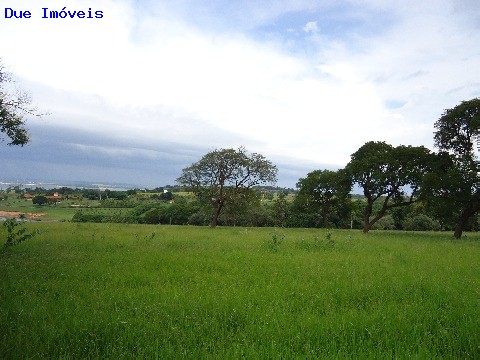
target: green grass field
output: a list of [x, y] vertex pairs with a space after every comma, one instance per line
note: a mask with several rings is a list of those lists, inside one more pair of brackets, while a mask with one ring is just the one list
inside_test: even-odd
[[75, 213], [80, 211], [89, 214], [105, 214], [114, 215], [127, 214], [132, 208], [106, 208], [100, 207], [100, 202], [93, 200], [66, 200], [54, 205], [43, 205], [45, 206], [34, 205], [31, 200], [12, 198], [6, 201], [4, 200], [0, 202], [0, 211], [15, 212], [19, 212], [29, 214], [45, 214], [35, 219], [38, 221], [71, 221]]
[[331, 231], [310, 229], [216, 228], [105, 224], [35, 223], [27, 225], [39, 229], [44, 233], [0, 254], [0, 358], [146, 358], [293, 358], [480, 358], [480, 235], [471, 234], [459, 241], [452, 240], [452, 233], [372, 232], [366, 237], [358, 231]]
[[79, 208], [71, 207], [72, 204], [79, 204], [83, 207], [92, 207], [100, 205], [98, 201], [68, 201], [64, 201], [55, 205], [48, 205], [42, 206], [34, 205], [31, 200], [15, 198], [11, 198], [8, 200], [4, 200], [0, 201], [0, 210], [5, 211], [16, 211], [24, 213], [39, 213], [46, 214], [37, 219], [40, 221], [49, 220], [62, 221], [70, 221], [75, 213], [80, 210]]

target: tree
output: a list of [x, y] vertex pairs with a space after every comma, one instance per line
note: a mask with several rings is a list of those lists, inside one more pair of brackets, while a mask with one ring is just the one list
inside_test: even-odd
[[288, 191], [282, 191], [277, 194], [277, 197], [273, 200], [272, 205], [272, 216], [275, 226], [284, 227], [287, 221], [289, 214], [290, 208], [289, 204], [287, 200]]
[[[435, 146], [442, 152], [448, 153], [450, 157], [446, 154], [442, 154], [441, 170], [436, 178], [431, 179], [431, 193], [437, 193], [439, 201], [443, 201], [446, 206], [451, 209], [459, 209], [455, 227], [454, 238], [460, 238], [467, 223], [472, 217], [480, 211], [480, 198], [478, 170], [478, 159], [475, 154], [475, 141], [480, 147], [480, 97], [463, 102], [452, 109], [446, 109], [440, 118], [434, 125], [436, 131], [434, 136]], [[440, 207], [437, 201], [436, 207]]]
[[23, 92], [18, 91], [14, 94], [7, 90], [6, 84], [12, 83], [12, 79], [11, 74], [6, 71], [2, 63], [0, 61], [0, 141], [5, 141], [5, 137], [9, 139], [8, 145], [18, 145], [23, 146], [30, 140], [23, 115], [34, 115], [38, 116], [35, 108], [31, 107], [31, 100], [29, 95]]
[[[405, 206], [416, 202], [424, 174], [428, 171], [431, 154], [429, 150], [424, 147], [400, 146], [394, 147], [384, 142], [371, 142], [366, 143], [351, 155], [351, 160], [347, 165], [346, 170], [352, 181], [362, 187], [366, 202], [364, 214], [364, 225], [363, 232], [367, 234], [374, 224], [386, 214], [388, 210], [401, 206]], [[374, 202], [380, 202], [379, 210], [374, 213]]]
[[297, 204], [310, 212], [318, 213], [322, 220], [323, 226], [327, 228], [331, 227], [331, 214], [333, 209], [347, 206], [350, 201], [350, 197], [351, 183], [344, 171], [317, 170], [308, 173], [306, 178], [301, 178], [297, 184], [299, 191], [295, 199]]
[[236, 226], [237, 224], [245, 226], [252, 226], [252, 218], [254, 217], [255, 209], [257, 209], [261, 206], [259, 194], [252, 188], [239, 191], [234, 194], [232, 192], [230, 200], [224, 206], [222, 215], [221, 215], [219, 220], [230, 226]]
[[216, 227], [218, 223], [219, 216], [226, 203], [235, 203], [235, 199], [240, 193], [257, 185], [271, 183], [275, 183], [277, 178], [277, 167], [260, 154], [254, 153], [248, 154], [245, 149], [242, 147], [237, 150], [233, 149], [221, 149], [212, 151], [203, 156], [199, 161], [182, 170], [182, 175], [176, 180], [176, 182], [189, 188], [197, 195], [199, 199], [205, 203], [210, 203], [213, 209], [213, 216], [211, 226]]
[[48, 199], [45, 196], [39, 195], [37, 196], [36, 196], [32, 199], [32, 203], [41, 206], [49, 203]]

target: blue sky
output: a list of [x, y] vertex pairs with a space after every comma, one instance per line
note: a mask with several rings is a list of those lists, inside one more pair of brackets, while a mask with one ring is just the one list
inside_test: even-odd
[[[172, 184], [183, 168], [198, 160], [210, 149], [245, 146], [251, 152], [260, 152], [279, 167], [279, 185], [293, 187], [299, 178], [316, 169], [336, 169], [345, 166], [351, 154], [368, 140], [380, 140], [396, 145], [423, 145], [433, 149], [433, 124], [445, 109], [480, 95], [480, 4], [475, 0], [382, 1], [378, 0], [346, 1], [164, 1], [62, 1], [6, 0], [0, 6], [0, 56], [21, 87], [30, 92], [38, 108], [50, 115], [28, 119], [32, 143], [22, 149], [0, 145], [0, 179], [117, 182], [149, 186]], [[42, 7], [57, 10], [102, 10], [103, 19], [41, 19]], [[3, 19], [4, 7], [32, 11], [32, 19]]]

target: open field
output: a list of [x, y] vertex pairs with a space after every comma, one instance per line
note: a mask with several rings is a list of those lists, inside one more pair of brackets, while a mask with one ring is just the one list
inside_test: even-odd
[[451, 233], [371, 232], [367, 237], [357, 231], [301, 229], [241, 228], [216, 228], [109, 224], [31, 223], [27, 226], [40, 229], [43, 233], [0, 254], [0, 358], [36, 357], [105, 358], [157, 357], [222, 358], [322, 357], [383, 358], [479, 358], [480, 352], [480, 234], [471, 234], [459, 241], [452, 240]]
[[93, 201], [88, 202], [86, 201], [64, 201], [61, 203], [54, 205], [39, 206], [32, 203], [32, 200], [20, 199], [14, 199], [4, 200], [0, 201], [0, 211], [7, 212], [19, 212], [26, 215], [27, 218], [34, 218], [38, 221], [70, 221], [75, 213], [80, 209], [76, 207], [70, 207], [74, 204], [81, 204], [82, 207], [89, 207], [98, 206], [99, 202]]
[[0, 218], [4, 217], [7, 218], [18, 217], [21, 213], [25, 218], [37, 221], [44, 221], [48, 222], [55, 221], [71, 221], [75, 213], [79, 211], [91, 214], [91, 213], [100, 214], [124, 214], [131, 210], [130, 208], [102, 208], [99, 201], [85, 200], [66, 200], [54, 205], [43, 205], [45, 206], [34, 205], [31, 200], [21, 199], [10, 199], [6, 201], [4, 200], [0, 202]]

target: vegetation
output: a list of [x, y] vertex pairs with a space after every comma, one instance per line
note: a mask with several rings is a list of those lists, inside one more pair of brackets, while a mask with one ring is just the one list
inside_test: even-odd
[[[400, 146], [394, 147], [384, 142], [368, 142], [351, 155], [351, 160], [345, 168], [337, 171], [315, 170], [299, 180], [296, 191], [267, 186], [276, 180], [277, 168], [260, 154], [248, 154], [244, 148], [215, 150], [205, 155], [199, 161], [184, 169], [177, 181], [182, 187], [169, 186], [148, 190], [133, 189], [125, 191], [90, 189], [85, 190], [64, 188], [47, 191], [43, 189], [14, 189], [17, 196], [30, 195], [32, 206], [20, 201], [11, 208], [21, 211], [28, 209], [33, 213], [44, 212], [54, 220], [72, 220], [76, 222], [103, 222], [190, 225], [269, 226], [291, 227], [360, 228], [366, 233], [373, 229], [421, 230], [454, 230], [455, 238], [460, 238], [464, 230], [477, 230], [480, 207], [477, 157], [474, 150], [480, 124], [480, 99], [473, 99], [445, 112], [436, 123], [435, 144], [441, 151], [433, 154], [424, 147]], [[355, 184], [362, 188], [363, 196], [351, 194], [351, 189]], [[3, 193], [0, 198], [4, 199], [1, 208], [9, 207], [9, 194]]]
[[340, 215], [347, 215], [350, 210], [350, 197], [351, 183], [348, 178], [346, 173], [343, 171], [316, 170], [307, 174], [307, 178], [300, 179], [297, 185], [299, 192], [295, 200], [297, 207], [301, 208], [308, 213], [312, 213], [316, 216], [322, 217], [323, 227], [330, 228], [333, 220], [331, 216]]
[[[364, 213], [364, 233], [368, 232], [374, 224], [386, 215], [388, 210], [401, 206], [410, 205], [416, 201], [423, 177], [428, 170], [428, 165], [430, 161], [430, 151], [423, 147], [400, 146], [394, 147], [384, 142], [367, 142], [351, 156], [351, 160], [346, 168], [346, 172], [351, 176], [352, 181], [362, 187], [366, 202]], [[378, 212], [374, 213], [374, 202], [380, 202]]]
[[480, 356], [479, 318], [480, 304], [478, 296], [480, 245], [478, 236], [473, 234], [466, 239], [452, 242], [445, 233], [372, 232], [367, 238], [360, 231], [330, 230], [221, 228], [136, 225], [42, 223], [34, 225], [44, 233], [0, 256], [0, 357], [53, 358], [123, 358], [127, 357], [160, 358], [188, 357], [195, 358], [329, 358], [342, 357], [365, 358], [476, 358]]
[[24, 146], [29, 140], [29, 135], [23, 117], [24, 114], [33, 115], [38, 115], [35, 108], [31, 107], [31, 100], [27, 93], [17, 91], [14, 95], [6, 89], [6, 84], [12, 81], [11, 74], [5, 70], [4, 66], [0, 61], [0, 141], [9, 140], [8, 145], [17, 145]]
[[[214, 150], [183, 170], [177, 181], [182, 187], [119, 191], [92, 189], [8, 189], [0, 193], [2, 226], [0, 236], [7, 239], [0, 257], [0, 358], [113, 358], [241, 358], [411, 358], [480, 358], [480, 304], [478, 293], [480, 238], [475, 232], [462, 239], [463, 230], [477, 230], [480, 207], [478, 168], [474, 147], [480, 128], [480, 98], [447, 110], [436, 123], [435, 144], [440, 151], [437, 155], [422, 147], [392, 146], [383, 142], [367, 142], [353, 154], [345, 170], [316, 170], [299, 180], [296, 192], [265, 185], [276, 181], [277, 168], [260, 154], [248, 154], [244, 148]], [[22, 115], [35, 114], [26, 95], [10, 96], [3, 85], [11, 79], [0, 64], [0, 135], [10, 139], [9, 145], [24, 145], [30, 140]], [[230, 225], [217, 229], [166, 225], [208, 225]], [[453, 230], [457, 241], [453, 242], [437, 230]], [[337, 230], [341, 228], [375, 230], [367, 237], [357, 230]], [[362, 188], [363, 196], [350, 194], [354, 184]], [[11, 246], [32, 239], [18, 247]]]
[[23, 221], [18, 221], [14, 219], [8, 219], [3, 222], [3, 225], [6, 231], [6, 243], [4, 244], [4, 248], [18, 244], [33, 237], [38, 234], [37, 229], [27, 234], [27, 230], [24, 225]]
[[454, 108], [446, 110], [442, 116], [435, 124], [436, 132], [434, 138], [436, 147], [449, 154], [442, 154], [442, 160], [439, 171], [436, 172], [437, 177], [430, 178], [431, 188], [429, 200], [435, 209], [440, 209], [440, 213], [444, 212], [445, 207], [457, 210], [450, 214], [456, 217], [455, 238], [460, 238], [467, 222], [480, 211], [480, 181], [478, 177], [478, 160], [475, 155], [475, 143], [480, 146], [479, 132], [480, 128], [480, 99], [474, 99], [462, 103]]
[[249, 155], [243, 147], [237, 150], [233, 149], [223, 149], [211, 151], [202, 157], [199, 161], [184, 169], [181, 175], [176, 181], [180, 184], [186, 186], [197, 195], [200, 201], [205, 204], [211, 204], [213, 208], [214, 212], [211, 225], [213, 227], [217, 226], [219, 217], [224, 206], [230, 203], [239, 203], [245, 200], [251, 194], [249, 190], [258, 185], [262, 184], [275, 183], [277, 178], [277, 168], [260, 154], [254, 153]]

